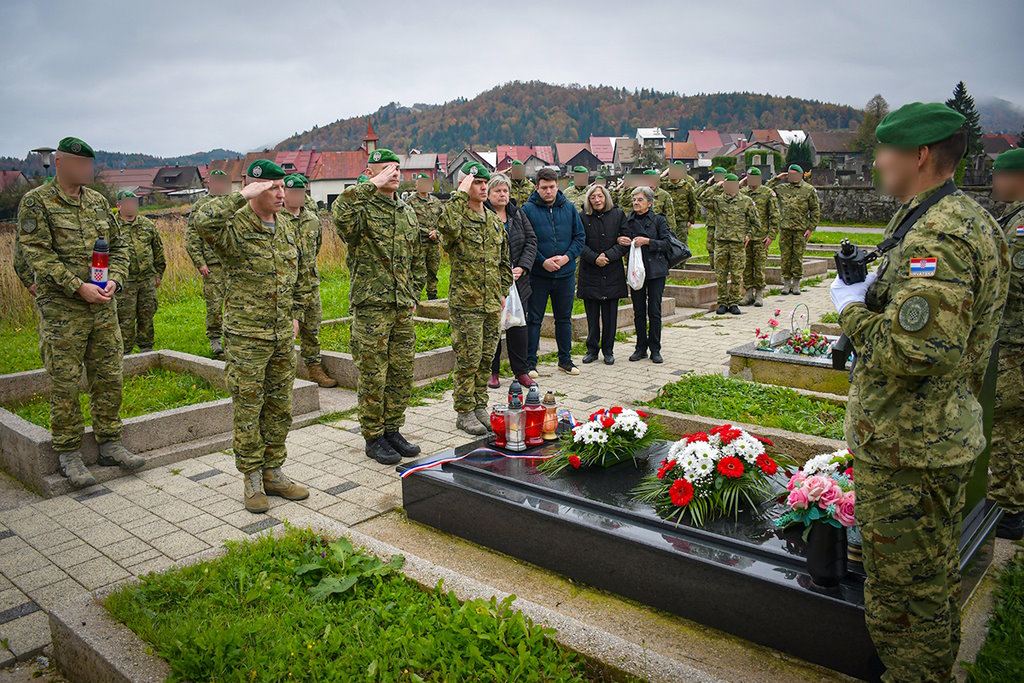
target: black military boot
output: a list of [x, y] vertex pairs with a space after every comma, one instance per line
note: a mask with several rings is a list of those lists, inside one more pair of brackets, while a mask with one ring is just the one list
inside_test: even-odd
[[409, 442], [397, 431], [393, 432], [386, 432], [384, 436], [390, 446], [403, 458], [409, 458], [417, 456], [421, 453], [421, 448]]
[[401, 456], [391, 445], [385, 436], [381, 436], [366, 442], [365, 452], [367, 456], [384, 465], [393, 465], [401, 461]]
[[1024, 538], [1024, 513], [1007, 513], [1005, 511], [997, 526], [997, 537], [1016, 541]]

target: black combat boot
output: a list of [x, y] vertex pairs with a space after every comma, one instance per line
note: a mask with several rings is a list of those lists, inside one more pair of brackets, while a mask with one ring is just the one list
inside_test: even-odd
[[401, 456], [391, 445], [384, 435], [366, 442], [365, 452], [367, 456], [384, 465], [393, 465], [401, 461]]
[[1007, 513], [1005, 511], [997, 526], [997, 537], [1016, 541], [1024, 538], [1024, 513]]
[[409, 442], [397, 431], [393, 432], [386, 432], [384, 436], [390, 446], [403, 458], [410, 458], [418, 455], [422, 452], [420, 447]]

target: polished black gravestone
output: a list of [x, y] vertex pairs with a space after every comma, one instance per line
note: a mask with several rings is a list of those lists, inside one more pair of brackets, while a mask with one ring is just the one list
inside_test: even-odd
[[[743, 511], [738, 519], [718, 519], [701, 528], [665, 522], [649, 506], [631, 501], [629, 493], [644, 475], [654, 472], [668, 447], [668, 443], [655, 446], [638, 468], [628, 462], [607, 469], [595, 468], [549, 477], [535, 470], [539, 460], [507, 458], [486, 452], [409, 475], [403, 479], [403, 504], [409, 518], [594, 586], [865, 680], [877, 680], [882, 670], [864, 623], [862, 574], [852, 570], [836, 589], [825, 590], [814, 587], [806, 571], [801, 529], [777, 530], [771, 521], [780, 511], [772, 499], [759, 510]], [[961, 544], [964, 568], [964, 594], [968, 596], [991, 561], [996, 510], [983, 500], [969, 501]], [[400, 472], [429, 461], [467, 454], [485, 445], [482, 440], [398, 467]], [[531, 452], [541, 455], [555, 448], [550, 443]], [[776, 480], [781, 490], [785, 480], [780, 475]]]

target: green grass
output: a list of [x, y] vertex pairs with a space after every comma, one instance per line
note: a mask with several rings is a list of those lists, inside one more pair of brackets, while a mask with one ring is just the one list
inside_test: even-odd
[[700, 415], [727, 421], [738, 421], [842, 440], [845, 406], [806, 396], [788, 388], [753, 383], [717, 375], [701, 375], [689, 373], [680, 380], [663, 386], [656, 397], [646, 405], [676, 412]]
[[170, 663], [173, 680], [214, 681], [588, 681], [582, 659], [551, 640], [554, 631], [537, 625], [513, 607], [514, 596], [502, 601], [473, 600], [462, 603], [440, 585], [426, 590], [400, 573], [403, 557], [395, 556], [387, 563], [354, 548], [344, 538], [333, 541], [308, 531], [289, 530], [280, 538], [267, 537], [229, 546], [229, 554], [219, 559], [144, 577], [139, 584], [121, 588], [107, 598], [106, 607]]
[[978, 653], [974, 663], [964, 663], [970, 683], [1001, 683], [1005, 681], [1024, 681], [1024, 660], [1021, 656], [1021, 645], [1024, 641], [1024, 554], [1018, 550], [999, 575], [999, 585], [995, 592], [995, 605], [987, 624], [988, 630], [984, 644]]
[[686, 286], [703, 286], [711, 283], [706, 279], [682, 278], [671, 278], [667, 281], [669, 285]]
[[[215, 400], [228, 397], [228, 393], [212, 385], [205, 380], [190, 373], [177, 372], [161, 368], [153, 368], [141, 374], [125, 377], [123, 387], [120, 415], [122, 419]], [[49, 403], [48, 396], [37, 396], [27, 401], [4, 404], [5, 408], [32, 423], [50, 429]], [[88, 394], [81, 393], [79, 399], [86, 426], [91, 424]]]
[[422, 386], [414, 386], [412, 392], [409, 405], [412, 407], [425, 405], [428, 400], [435, 400], [440, 398], [448, 391], [454, 390], [454, 383], [451, 373], [446, 377], [435, 379]]
[[839, 324], [839, 314], [834, 311], [823, 314], [820, 318], [820, 322], [828, 324]]
[[881, 242], [884, 236], [882, 233], [869, 233], [816, 230], [809, 239], [809, 243], [818, 244], [838, 245], [844, 239], [849, 239], [851, 243], [864, 246], [872, 246]]
[[[415, 353], [446, 347], [452, 345], [450, 323], [418, 323], [414, 325], [416, 338]], [[348, 321], [322, 326], [319, 337], [323, 350], [351, 353], [351, 325]]]

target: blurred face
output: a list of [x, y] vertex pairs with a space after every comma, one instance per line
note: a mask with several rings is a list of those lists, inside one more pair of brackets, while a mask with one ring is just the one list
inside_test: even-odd
[[606, 203], [606, 199], [603, 191], [599, 190], [594, 190], [589, 196], [589, 200], [592, 207], [596, 212], [600, 212], [604, 211]]
[[645, 214], [651, 207], [651, 202], [642, 194], [638, 193], [633, 195], [632, 196], [632, 202], [633, 210], [640, 215]]
[[762, 183], [762, 175], [747, 175], [747, 183], [748, 187], [753, 188], [759, 187]]
[[126, 221], [130, 222], [137, 218], [139, 206], [138, 199], [131, 197], [124, 197], [117, 202], [119, 213]]
[[660, 177], [657, 175], [644, 175], [643, 177], [642, 184], [653, 189], [658, 187], [660, 183]]
[[[282, 178], [271, 181], [274, 186], [256, 196], [251, 202], [254, 211], [260, 214], [276, 214], [284, 207], [285, 190]], [[247, 179], [247, 183], [257, 182], [257, 179]]]
[[607, 179], [605, 178], [599, 178], [594, 181], [594, 184], [599, 186], [602, 187], [606, 187], [607, 185]]
[[573, 172], [573, 179], [574, 185], [578, 188], [584, 187], [588, 184], [589, 178], [589, 174], [585, 173]]
[[61, 152], [57, 152], [55, 159], [55, 172], [59, 180], [71, 185], [85, 185], [92, 182], [94, 178], [94, 159]]
[[537, 185], [536, 190], [544, 202], [548, 204], [552, 204], [556, 198], [558, 190], [558, 182], [555, 180], [541, 180]]
[[995, 200], [1006, 202], [1014, 202], [1024, 199], [1024, 172], [1018, 171], [1010, 171], [1002, 170], [994, 172], [993, 177], [993, 186], [992, 195]]
[[799, 184], [802, 180], [802, 172], [794, 170], [788, 170], [787, 173], [787, 178], [788, 182], [795, 184]]
[[284, 188], [284, 206], [293, 211], [299, 209], [304, 205], [306, 197], [305, 188]]
[[208, 186], [209, 194], [215, 196], [222, 196], [228, 194], [231, 188], [231, 179], [227, 176], [218, 175], [216, 176], [210, 176], [208, 180]]
[[669, 167], [669, 178], [675, 181], [681, 180], [686, 173], [685, 167], [673, 165]]
[[723, 187], [725, 193], [731, 196], [735, 196], [739, 190], [739, 180], [726, 180]]
[[481, 177], [473, 181], [468, 192], [470, 201], [481, 203], [486, 200], [488, 195], [487, 188], [487, 181]]
[[429, 178], [418, 178], [415, 183], [416, 191], [422, 194], [426, 194], [432, 191], [433, 187], [433, 181]]
[[525, 166], [517, 164], [510, 167], [510, 172], [511, 178], [516, 180], [520, 180], [525, 178]]
[[725, 173], [714, 173], [713, 176], [713, 181], [716, 183], [724, 180]]
[[502, 208], [508, 205], [509, 199], [509, 187], [503, 183], [498, 183], [491, 188], [488, 193], [488, 199], [494, 208]]
[[[378, 163], [370, 164], [365, 173], [367, 176], [372, 178], [385, 170], [397, 166], [393, 161], [386, 163]], [[397, 190], [401, 181], [400, 175], [396, 174], [395, 177], [390, 180], [383, 186], [379, 188], [381, 191], [393, 193]]]
[[876, 151], [874, 166], [881, 178], [881, 189], [884, 194], [903, 199], [909, 198], [920, 168], [919, 151], [923, 148], [901, 149], [880, 144]]

